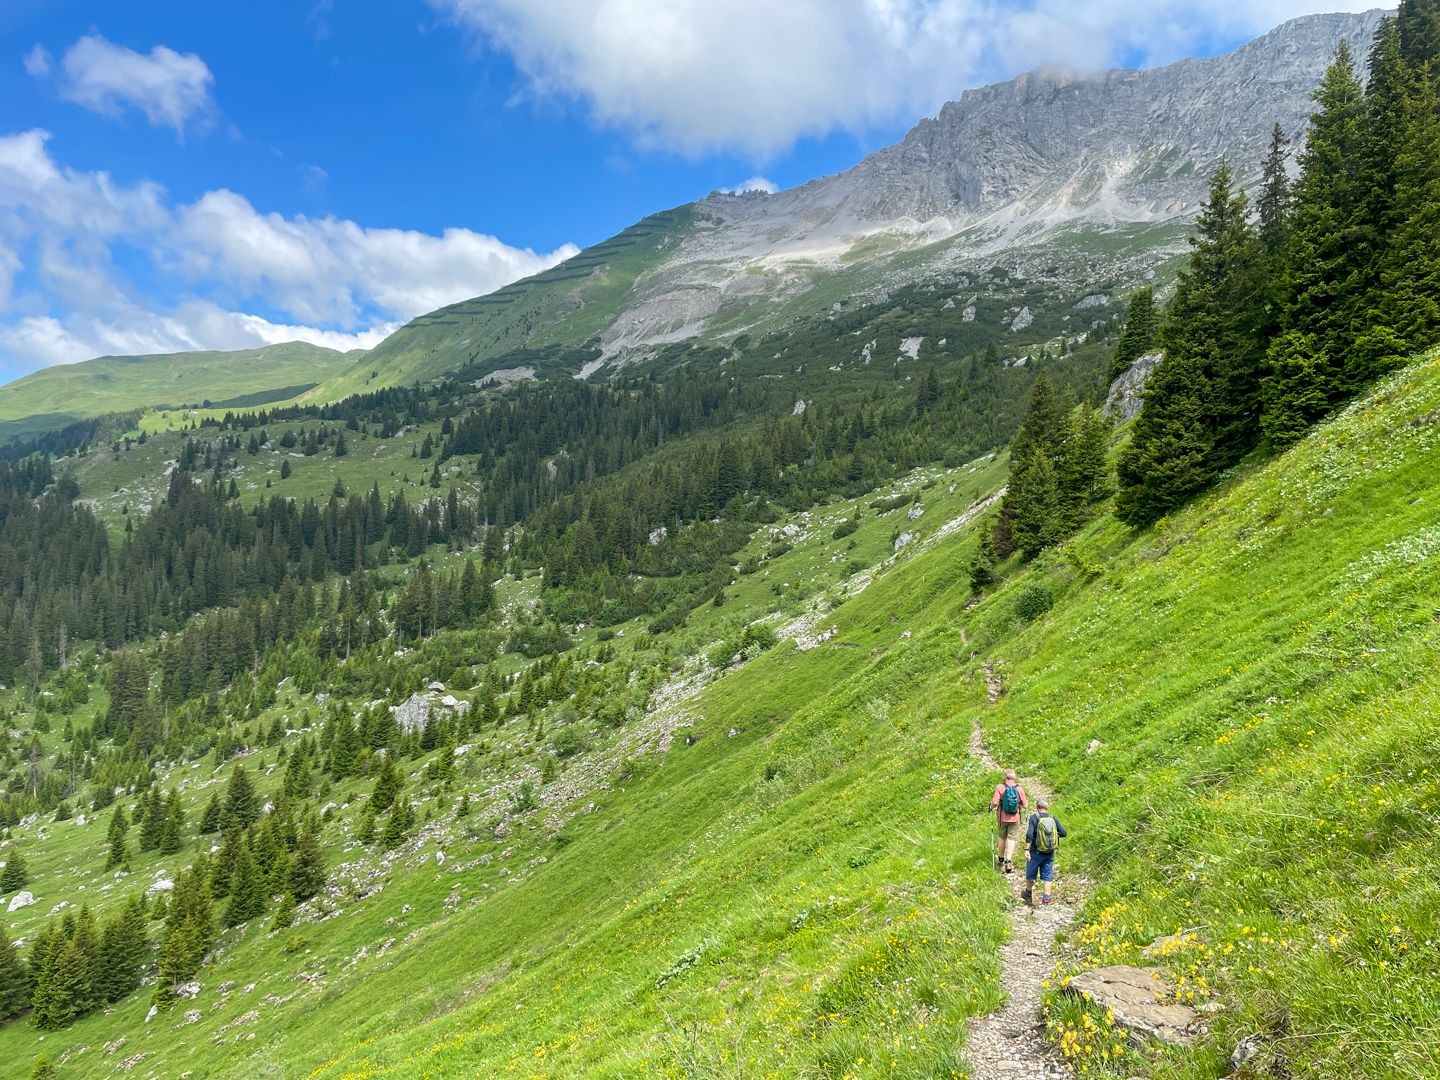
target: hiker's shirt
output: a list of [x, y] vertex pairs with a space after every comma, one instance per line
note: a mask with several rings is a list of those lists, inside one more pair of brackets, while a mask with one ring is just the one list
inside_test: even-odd
[[1001, 783], [996, 787], [992, 800], [992, 807], [997, 811], [998, 821], [1002, 824], [1011, 824], [1020, 822], [1022, 818], [1022, 811], [1028, 807], [1027, 797], [1021, 785], [1015, 785], [1018, 793], [1018, 809], [1012, 813], [1006, 813], [1003, 808], [1003, 796], [1008, 785]]
[[[1037, 852], [1035, 848], [1039, 823], [1042, 816], [1039, 812], [1031, 816], [1027, 829], [1026, 838], [1027, 845], [1032, 852], [1038, 854], [1053, 854], [1053, 852], [1041, 853]], [[1067, 837], [1067, 831], [1055, 816], [1047, 813], [1045, 816], [1049, 817], [1054, 823], [1055, 827], [1058, 847], [1058, 840]]]

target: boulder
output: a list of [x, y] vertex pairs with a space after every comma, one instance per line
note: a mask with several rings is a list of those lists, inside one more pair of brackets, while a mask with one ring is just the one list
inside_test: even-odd
[[11, 899], [6, 910], [12, 912], [21, 908], [30, 906], [36, 903], [36, 899], [30, 891], [26, 890], [22, 890], [14, 895]]
[[163, 878], [154, 882], [146, 889], [146, 893], [151, 895], [163, 892], [168, 892], [173, 890], [174, 884], [173, 880]]
[[175, 987], [174, 994], [177, 998], [188, 999], [196, 998], [201, 990], [201, 984], [197, 981], [192, 980], [181, 984]]
[[1192, 1043], [1203, 1030], [1201, 1018], [1192, 1008], [1171, 1001], [1173, 987], [1161, 972], [1125, 965], [1117, 965], [1080, 973], [1073, 977], [1066, 988], [1068, 992], [1087, 999], [1112, 1013], [1117, 1025], [1175, 1046]]

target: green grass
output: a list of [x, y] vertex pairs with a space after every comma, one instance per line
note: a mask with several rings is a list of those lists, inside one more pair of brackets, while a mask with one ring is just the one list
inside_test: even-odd
[[[474, 814], [454, 820], [449, 796], [413, 776], [410, 791], [430, 825], [388, 866], [348, 842], [363, 783], [337, 786], [327, 836], [340, 914], [275, 935], [259, 924], [226, 934], [199, 996], [144, 1025], [144, 994], [44, 1039], [23, 1021], [0, 1029], [0, 1053], [22, 1062], [44, 1048], [70, 1077], [107, 1075], [125, 1057], [144, 1053], [136, 1074], [313, 1077], [528, 1075], [965, 1077], [964, 1022], [1002, 1000], [996, 949], [1006, 933], [1007, 888], [989, 868], [987, 796], [993, 779], [965, 755], [971, 721], [983, 723], [997, 757], [1049, 782], [1073, 837], [1061, 855], [1061, 881], [1082, 870], [1095, 884], [1052, 992], [1076, 965], [1135, 960], [1154, 936], [1194, 928], [1195, 942], [1158, 960], [1194, 999], [1219, 1001], [1213, 1036], [1191, 1050], [1132, 1050], [1115, 1068], [1073, 1042], [1092, 1076], [1216, 1077], [1239, 1037], [1258, 1031], [1292, 1077], [1430, 1077], [1439, 1073], [1434, 948], [1437, 866], [1436, 708], [1440, 706], [1440, 514], [1440, 359], [1415, 365], [1280, 459], [1248, 463], [1213, 494], [1149, 532], [1132, 534], [1107, 519], [1008, 579], [978, 606], [967, 607], [970, 530], [887, 557], [903, 508], [878, 517], [864, 499], [812, 510], [783, 554], [764, 529], [740, 557], [759, 564], [673, 635], [651, 639], [631, 625], [613, 644], [674, 673], [748, 618], [782, 622], [818, 599], [838, 600], [849, 558], [874, 568], [874, 583], [823, 616], [828, 639], [806, 652], [786, 641], [675, 704], [660, 732], [590, 730], [596, 748], [568, 762], [534, 811], [508, 815], [509, 794], [536, 761], [522, 724], [507, 724], [461, 758], [461, 789], [476, 795]], [[47, 826], [48, 841], [22, 829], [43, 903], [9, 918], [30, 933], [57, 897], [96, 896], [100, 826]], [[876, 495], [919, 489], [926, 511], [913, 526], [929, 533], [1000, 479], [1004, 459], [921, 473]], [[1051, 589], [1056, 606], [1031, 624], [1014, 614], [1018, 589]], [[1008, 692], [990, 707], [978, 668], [996, 663]], [[1085, 1010], [1055, 997], [1051, 1022], [1083, 1027]], [[829, 538], [859, 503], [866, 511], [853, 535]], [[275, 710], [295, 717], [315, 707], [292, 693]], [[379, 891], [357, 899], [351, 886], [378, 872]]]
[[[355, 355], [298, 342], [235, 352], [199, 352], [99, 358], [81, 363], [44, 368], [0, 388], [0, 422], [13, 422], [0, 430], [9, 439], [60, 428], [77, 419], [162, 405], [179, 406], [282, 391], [295, 393], [351, 367]], [[13, 425], [28, 420], [28, 426]]]

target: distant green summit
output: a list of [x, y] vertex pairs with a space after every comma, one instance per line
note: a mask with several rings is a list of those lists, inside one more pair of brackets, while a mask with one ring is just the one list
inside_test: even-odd
[[25, 438], [108, 413], [167, 406], [253, 407], [294, 397], [352, 366], [359, 351], [346, 353], [302, 342], [291, 342], [240, 351], [203, 351], [132, 356], [106, 356], [80, 363], [42, 369], [0, 388], [0, 442]]

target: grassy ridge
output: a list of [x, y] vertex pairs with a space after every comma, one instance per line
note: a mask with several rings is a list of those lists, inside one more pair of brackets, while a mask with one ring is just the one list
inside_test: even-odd
[[77, 419], [162, 405], [176, 406], [258, 395], [283, 388], [296, 393], [353, 365], [355, 355], [300, 342], [291, 342], [251, 350], [101, 357], [81, 363], [44, 368], [0, 388], [0, 422], [30, 421], [26, 428], [8, 422], [2, 430], [11, 438], [57, 429]]

